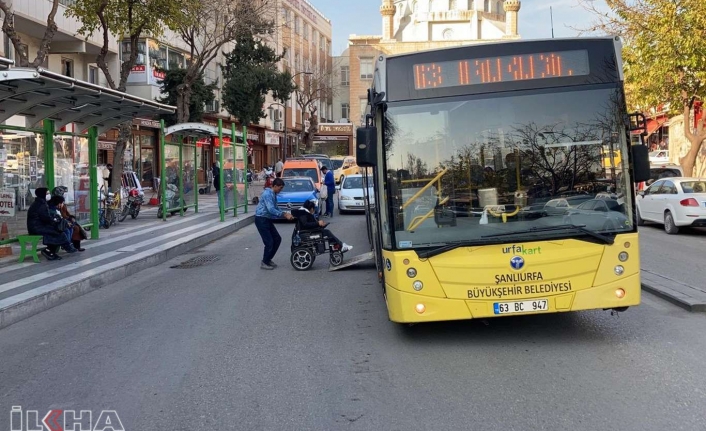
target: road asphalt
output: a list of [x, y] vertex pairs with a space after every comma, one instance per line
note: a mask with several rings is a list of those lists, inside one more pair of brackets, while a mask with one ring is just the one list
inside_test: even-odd
[[[40, 410], [59, 409], [92, 410], [95, 418], [102, 409], [116, 410], [126, 430], [453, 430], [703, 430], [706, 416], [706, 314], [690, 313], [645, 292], [641, 305], [618, 315], [600, 311], [404, 326], [389, 321], [374, 270], [368, 267], [331, 272], [323, 258], [308, 272], [296, 272], [288, 263], [291, 224], [279, 223], [284, 242], [275, 260], [280, 266], [272, 272], [258, 269], [262, 245], [253, 225], [203, 247], [0, 330], [0, 429], [8, 423], [11, 406]], [[351, 255], [367, 252], [362, 215], [334, 216], [330, 229], [355, 247]], [[196, 256], [211, 263], [189, 268], [172, 268]]]

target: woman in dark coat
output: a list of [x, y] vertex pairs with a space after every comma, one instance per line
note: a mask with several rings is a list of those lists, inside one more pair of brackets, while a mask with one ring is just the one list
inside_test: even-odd
[[49, 260], [53, 260], [62, 259], [57, 254], [60, 247], [64, 247], [67, 252], [74, 252], [76, 251], [67, 239], [64, 233], [57, 229], [57, 221], [61, 217], [53, 217], [50, 212], [46, 198], [48, 188], [39, 188], [35, 190], [36, 198], [28, 210], [27, 217], [27, 230], [30, 235], [39, 235], [43, 236], [43, 243], [48, 246], [40, 252]]

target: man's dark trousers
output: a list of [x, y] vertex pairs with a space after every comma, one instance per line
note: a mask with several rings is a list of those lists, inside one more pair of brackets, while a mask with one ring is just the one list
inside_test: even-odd
[[273, 259], [277, 252], [282, 240], [272, 220], [265, 217], [255, 217], [255, 224], [265, 246], [262, 263], [268, 264]]

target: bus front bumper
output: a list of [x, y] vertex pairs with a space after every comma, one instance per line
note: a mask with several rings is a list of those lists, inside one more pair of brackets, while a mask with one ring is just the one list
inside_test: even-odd
[[[618, 309], [640, 304], [641, 290], [639, 274], [634, 274], [608, 284], [587, 288], [564, 294], [538, 296], [523, 298], [512, 298], [477, 300], [467, 300], [432, 297], [400, 291], [386, 283], [386, 300], [390, 320], [399, 323], [414, 323], [440, 321], [461, 320], [496, 317], [511, 315], [546, 314], [551, 313], [598, 309]], [[504, 314], [496, 314], [496, 303], [508, 303], [513, 304], [520, 301], [534, 301], [547, 299], [547, 310], [515, 312]], [[620, 289], [625, 293], [621, 299], [618, 294]]]

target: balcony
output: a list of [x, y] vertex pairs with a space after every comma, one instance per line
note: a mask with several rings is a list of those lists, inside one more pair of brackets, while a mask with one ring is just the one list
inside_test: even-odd
[[[76, 19], [65, 17], [66, 7], [72, 4], [76, 0], [59, 0], [60, 5], [55, 18], [58, 30], [52, 42], [51, 49], [51, 54], [66, 53], [77, 53], [98, 54], [102, 45], [102, 36], [100, 32], [95, 33], [86, 40], [77, 33], [81, 25]], [[52, 6], [52, 2], [48, 0], [36, 0], [32, 1], [14, 1], [15, 17], [15, 24], [17, 31], [30, 37], [41, 40], [44, 36], [46, 25], [46, 21]], [[113, 53], [118, 53], [118, 44], [116, 39], [111, 36], [109, 50]]]

